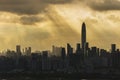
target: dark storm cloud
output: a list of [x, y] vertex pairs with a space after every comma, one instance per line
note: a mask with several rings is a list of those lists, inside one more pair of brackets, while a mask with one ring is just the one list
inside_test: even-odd
[[71, 0], [0, 0], [0, 11], [4, 11], [7, 12], [5, 11], [19, 14], [36, 14], [41, 12], [45, 12], [45, 10], [49, 5], [50, 4], [62, 4], [71, 2]]
[[[51, 3], [52, 4], [62, 4], [69, 3], [73, 1], [75, 1], [75, 0], [0, 0], [0, 11], [4, 11], [20, 14], [37, 14], [43, 12], [45, 12]], [[95, 10], [101, 10], [99, 11], [110, 10], [120, 10], [120, 1], [116, 0], [76, 0], [77, 1], [79, 1], [83, 3], [83, 4], [87, 4], [88, 7], [90, 7]]]
[[33, 0], [0, 0], [0, 11], [11, 12], [11, 13], [24, 14], [36, 14], [42, 11], [44, 11], [45, 7], [46, 9], [46, 4], [40, 3], [42, 4], [37, 4], [40, 2], [36, 1], [33, 2]]
[[36, 22], [40, 22], [46, 20], [44, 18], [37, 16], [31, 15], [33, 16], [22, 16], [20, 19], [20, 23], [27, 25], [35, 24]]
[[116, 0], [88, 0], [90, 1], [87, 0], [85, 1], [89, 7], [95, 10], [101, 11], [112, 10], [120, 10], [120, 1]]
[[69, 3], [73, 0], [44, 0], [42, 1], [46, 3], [57, 4], [62, 4]]

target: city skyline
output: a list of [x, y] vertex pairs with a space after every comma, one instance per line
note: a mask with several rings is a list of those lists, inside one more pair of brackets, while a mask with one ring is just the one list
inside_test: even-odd
[[90, 46], [95, 46], [109, 50], [112, 43], [118, 44], [117, 47], [120, 48], [120, 27], [119, 29], [120, 23], [120, 14], [119, 16], [120, 10], [120, 0], [100, 0], [102, 1], [96, 0], [88, 0], [90, 1], [84, 0], [54, 0], [56, 1], [50, 0], [40, 0], [36, 1], [32, 0], [20, 0], [22, 1], [14, 0], [8, 0], [10, 1], [1, 0], [0, 3], [0, 45], [0, 51], [6, 50], [7, 49], [11, 49], [15, 50], [15, 46], [17, 45], [21, 45], [23, 47], [32, 46], [33, 51], [40, 50], [51, 50], [51, 45], [60, 46], [66, 47], [66, 43], [70, 43], [75, 49], [76, 43], [81, 43], [81, 38], [80, 40], [81, 34], [81, 26], [83, 22], [85, 22], [87, 27], [87, 41], [90, 42]]
[[110, 45], [110, 49], [109, 50], [102, 48], [97, 47], [99, 46], [92, 46], [94, 45], [90, 46], [89, 44], [91, 43], [87, 42], [87, 32], [86, 34], [87, 30], [86, 24], [84, 21], [81, 26], [81, 35], [80, 40], [81, 38], [81, 43], [76, 43], [76, 45], [75, 43], [76, 47], [72, 46], [71, 45], [70, 43], [66, 43], [66, 46], [53, 45], [52, 44], [51, 49], [41, 50], [40, 49], [35, 51], [31, 49], [33, 48], [30, 46], [24, 47], [20, 45], [16, 45], [15, 49], [14, 50], [8, 49], [6, 49], [6, 51], [0, 53], [3, 53], [3, 55], [7, 55], [5, 54], [10, 51], [11, 52], [15, 52], [19, 55], [29, 55], [33, 53], [40, 53], [45, 51], [49, 52], [49, 55], [61, 56], [62, 50], [63, 48], [64, 52], [65, 54], [66, 52], [66, 56], [68, 54], [69, 55], [74, 53], [79, 54], [82, 52], [85, 56], [89, 55], [87, 54], [89, 49], [91, 49], [95, 50], [93, 49], [97, 50], [97, 48], [99, 53], [101, 50], [104, 50], [109, 53], [113, 52], [111, 53], [118, 51], [119, 53], [119, 47], [118, 49], [117, 44], [111, 43]]
[[[52, 52], [48, 51], [49, 50], [33, 52], [31, 47], [27, 47], [23, 49], [22, 49], [20, 45], [16, 45], [16, 50], [12, 51], [13, 50], [7, 50], [5, 53], [5, 55], [0, 56], [0, 72], [13, 74], [11, 73], [18, 72], [16, 73], [22, 72], [26, 74], [31, 73], [39, 73], [37, 74], [44, 73], [53, 74], [53, 73], [61, 75], [59, 74], [64, 73], [63, 77], [66, 74], [75, 74], [73, 73], [82, 74], [86, 74], [84, 75], [92, 74], [91, 76], [96, 73], [100, 75], [101, 76], [100, 74], [120, 74], [120, 72], [118, 71], [120, 68], [120, 49], [117, 49], [119, 48], [115, 46], [118, 44], [111, 44], [110, 52], [104, 49], [98, 48], [100, 47], [94, 46], [90, 47], [89, 44], [90, 43], [85, 41], [87, 41], [86, 37], [87, 35], [86, 31], [87, 31], [85, 22], [83, 22], [81, 29], [82, 27], [81, 35], [82, 33], [81, 40], [83, 42], [79, 43], [76, 43], [75, 52], [74, 49], [69, 42], [68, 44], [67, 42], [66, 48], [64, 47], [57, 47], [53, 45], [52, 48]], [[50, 54], [51, 53], [53, 54]]]
[[[82, 48], [84, 54], [87, 53], [85, 52], [86, 51], [86, 45], [88, 47], [89, 46], [89, 42], [87, 42], [87, 33], [86, 34], [87, 30], [86, 30], [86, 23], [85, 22], [82, 23], [82, 25], [81, 25], [81, 36], [79, 36], [80, 37], [81, 42], [79, 41], [79, 42], [74, 44], [75, 46], [72, 45], [72, 48], [74, 53], [75, 52], [75, 49], [77, 49], [76, 44], [80, 44], [80, 45], [77, 45]], [[52, 52], [53, 48], [52, 46], [56, 47], [56, 48], [58, 48], [59, 51], [59, 48], [61, 48], [64, 47], [67, 48], [68, 44], [71, 47], [71, 43], [68, 43], [68, 42], [65, 44], [65, 46], [62, 45], [55, 45], [54, 44], [51, 46], [51, 49], [44, 49], [44, 50], [40, 50], [39, 48], [38, 50], [32, 50], [32, 46], [26, 46], [24, 47], [19, 44], [17, 44], [14, 46], [14, 49], [10, 49], [10, 48], [6, 49], [4, 51], [9, 51], [10, 50], [10, 51], [15, 51], [15, 48], [17, 52], [18, 52], [17, 50], [17, 46], [19, 48], [20, 51], [19, 52], [24, 53], [24, 52], [27, 48], [30, 49], [30, 52], [32, 51], [32, 52], [46, 51], [47, 50], [47, 51], [50, 51], [50, 53]], [[90, 45], [90, 47], [93, 47], [96, 46], [96, 47], [99, 47], [97, 45]], [[108, 52], [111, 52], [111, 49], [109, 48], [109, 49], [106, 49]], [[116, 46], [117, 45], [112, 43], [110, 45], [112, 45], [112, 44]], [[101, 48], [101, 49], [104, 49], [104, 48]], [[66, 46], [67, 45], [67, 46]], [[81, 45], [81, 46], [80, 46]], [[15, 47], [16, 46], [16, 47]], [[76, 48], [75, 47], [76, 47]], [[2, 53], [2, 52], [1, 53]], [[4, 53], [4, 52], [3, 52]], [[6, 52], [5, 52], [6, 53]]]

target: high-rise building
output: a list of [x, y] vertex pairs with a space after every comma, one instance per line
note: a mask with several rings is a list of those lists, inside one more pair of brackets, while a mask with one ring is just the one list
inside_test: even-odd
[[87, 51], [89, 48], [89, 43], [87, 41], [85, 47]]
[[62, 47], [60, 47], [52, 46], [52, 51], [53, 55], [57, 56], [61, 56], [61, 53]]
[[78, 43], [76, 47], [76, 54], [80, 54], [81, 52], [80, 44]]
[[42, 54], [42, 70], [44, 71], [45, 70], [49, 70], [50, 68], [48, 56], [48, 51], [43, 51]]
[[77, 47], [77, 50], [80, 50], [80, 44], [78, 43], [76, 47]]
[[20, 61], [20, 58], [22, 54], [21, 51], [21, 46], [20, 45], [16, 45], [16, 66], [19, 67], [20, 67], [20, 63], [19, 65]]
[[113, 54], [116, 50], [116, 44], [112, 44], [111, 47], [111, 51]]
[[16, 47], [16, 52], [18, 56], [21, 56], [21, 47], [22, 46], [18, 45]]
[[116, 49], [116, 44], [111, 44], [111, 53], [112, 65], [114, 67], [115, 67], [119, 64], [117, 63], [118, 61], [118, 55]]
[[65, 48], [62, 47], [61, 52], [61, 58], [64, 60], [66, 56], [66, 53]]
[[91, 52], [92, 56], [97, 56], [97, 47], [91, 47], [91, 50], [92, 54]]
[[83, 21], [82, 28], [81, 39], [82, 49], [84, 54], [85, 54], [85, 50], [86, 40], [86, 26], [84, 22]]
[[27, 47], [29, 48], [25, 48], [25, 54], [28, 56], [32, 55], [31, 54], [31, 47]]
[[67, 55], [69, 56], [73, 54], [73, 49], [69, 43], [67, 45]]
[[89, 48], [89, 44], [90, 43], [86, 42], [85, 47], [85, 56], [88, 56]]

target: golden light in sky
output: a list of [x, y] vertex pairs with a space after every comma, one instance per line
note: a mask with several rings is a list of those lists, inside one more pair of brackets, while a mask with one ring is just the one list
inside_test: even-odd
[[51, 49], [52, 44], [53, 45], [60, 46], [66, 46], [66, 42], [71, 44], [75, 47], [76, 43], [81, 42], [80, 40], [81, 36], [81, 28], [82, 22], [85, 22], [87, 26], [87, 41], [91, 44], [89, 45], [94, 46], [96, 45], [101, 48], [109, 49], [112, 42], [118, 44], [118, 47], [120, 47], [120, 18], [120, 1], [118, 0], [67, 0], [54, 0], [56, 1], [50, 0], [36, 0], [38, 1], [32, 0], [19, 0], [21, 1], [15, 0], [11, 0], [7, 1], [5, 0], [1, 0], [0, 3], [0, 50], [13, 49], [15, 49], [16, 44], [20, 44], [23, 48], [28, 46], [32, 46], [33, 50], [46, 50]]

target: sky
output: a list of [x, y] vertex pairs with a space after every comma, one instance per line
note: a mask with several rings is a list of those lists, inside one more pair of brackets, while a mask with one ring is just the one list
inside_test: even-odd
[[87, 42], [89, 42], [91, 47], [92, 46], [96, 46], [100, 48], [109, 49], [110, 49], [110, 45], [113, 43], [117, 44], [117, 47], [120, 48], [120, 14], [120, 0], [0, 0], [0, 51], [2, 51], [8, 49], [15, 49], [16, 44], [17, 45], [21, 45], [23, 47], [22, 48], [31, 46], [33, 50], [33, 51], [40, 50], [50, 50], [52, 47], [52, 45], [59, 46], [66, 46], [67, 43], [70, 43], [75, 49], [76, 43], [81, 43], [81, 26], [84, 21], [86, 23], [87, 33]]

